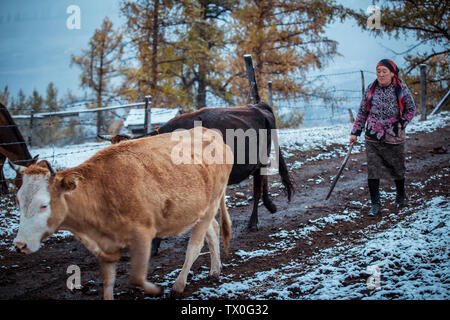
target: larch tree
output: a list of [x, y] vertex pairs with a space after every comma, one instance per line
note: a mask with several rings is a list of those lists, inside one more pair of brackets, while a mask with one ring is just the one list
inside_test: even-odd
[[[39, 121], [40, 125], [35, 131], [39, 135], [41, 144], [45, 144], [54, 143], [58, 138], [60, 129], [65, 126], [64, 119], [59, 117], [49, 117]], [[50, 82], [47, 87], [46, 91], [46, 95], [44, 99], [45, 112], [56, 112], [60, 110], [58, 102], [58, 91], [54, 86], [53, 82]]]
[[224, 86], [223, 91], [231, 94], [240, 103], [247, 103], [249, 93], [243, 56], [251, 53], [262, 99], [267, 101], [267, 81], [272, 81], [274, 95], [285, 99], [302, 97], [306, 99], [312, 95], [320, 96], [320, 92], [304, 84], [309, 71], [319, 69], [337, 53], [337, 42], [325, 37], [325, 27], [342, 13], [342, 8], [327, 0], [302, 1], [298, 0], [272, 0], [266, 1], [250, 0], [241, 2], [240, 6], [232, 13], [232, 27], [234, 47], [233, 54], [229, 56], [229, 61], [225, 64], [227, 77], [223, 80]]
[[[116, 90], [113, 88], [112, 79], [118, 76], [118, 71], [123, 51], [122, 38], [122, 33], [113, 30], [113, 23], [105, 17], [100, 28], [95, 30], [94, 34], [90, 40], [87, 49], [83, 50], [80, 56], [72, 56], [72, 63], [78, 65], [81, 69], [81, 86], [90, 89], [94, 92], [96, 98], [94, 102], [90, 107], [93, 108], [99, 108], [104, 107], [104, 101], [109, 99], [116, 94]], [[102, 110], [97, 113], [97, 130], [100, 134], [105, 128], [105, 124]]]
[[122, 68], [126, 79], [123, 86], [122, 95], [130, 100], [142, 99], [146, 95], [152, 95], [152, 104], [157, 106], [163, 104], [168, 107], [176, 105], [195, 105], [200, 108], [206, 106], [206, 95], [207, 91], [215, 93], [218, 82], [216, 72], [224, 44], [224, 33], [225, 17], [238, 0], [199, 0], [195, 1], [179, 0], [141, 0], [137, 1], [123, 1], [121, 10], [127, 21], [126, 36], [130, 43], [132, 56], [136, 57], [133, 65]]
[[121, 72], [125, 78], [121, 90], [121, 95], [129, 100], [134, 101], [143, 99], [147, 95], [152, 95], [152, 105], [160, 105], [166, 93], [171, 93], [173, 83], [168, 75], [170, 64], [179, 59], [174, 54], [170, 47], [170, 40], [166, 31], [179, 23], [177, 14], [172, 0], [138, 0], [136, 1], [123, 1], [121, 4], [121, 12], [126, 20], [126, 31], [125, 36], [128, 43], [128, 48], [132, 63], [122, 67]]
[[8, 108], [11, 114], [23, 114], [26, 112], [27, 106], [27, 98], [22, 89], [19, 89], [19, 91], [16, 98], [12, 97], [10, 102]]
[[44, 101], [46, 106], [46, 111], [49, 112], [56, 112], [60, 110], [58, 103], [58, 99], [57, 96], [58, 91], [55, 87], [53, 83], [54, 82], [50, 82], [47, 87], [46, 92], [46, 97]]
[[27, 100], [27, 110], [26, 114], [31, 113], [37, 113], [44, 112], [44, 99], [35, 88], [33, 91], [31, 95]]
[[221, 70], [220, 66], [223, 65], [223, 52], [228, 40], [226, 35], [227, 25], [231, 12], [238, 4], [238, 0], [199, 0], [195, 1], [185, 0], [176, 1], [180, 9], [181, 16], [184, 17], [183, 22], [176, 31], [176, 41], [174, 44], [175, 50], [181, 59], [174, 70], [174, 74], [178, 77], [180, 86], [183, 93], [187, 95], [186, 99], [197, 108], [202, 108], [207, 106], [206, 102], [207, 92], [220, 97], [221, 79]]

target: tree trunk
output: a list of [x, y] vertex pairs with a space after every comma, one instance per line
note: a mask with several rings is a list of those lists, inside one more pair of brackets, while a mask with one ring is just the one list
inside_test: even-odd
[[199, 66], [198, 79], [197, 84], [198, 82], [197, 95], [197, 108], [200, 109], [204, 107], [206, 107], [206, 79], [205, 68], [203, 64], [200, 64]]
[[158, 17], [159, 9], [159, 0], [157, 0], [154, 4], [153, 18], [152, 35], [152, 45], [151, 68], [151, 80], [150, 86], [151, 90], [150, 94], [152, 97], [152, 101], [154, 105], [158, 102], [156, 91], [158, 78], [157, 69], [158, 65], [158, 61], [157, 57], [159, 41], [158, 42], [159, 32], [159, 21]]
[[[104, 56], [102, 51], [101, 55], [100, 60], [99, 74], [98, 72], [99, 78], [99, 83], [97, 95], [97, 108], [101, 108], [102, 106], [102, 101], [103, 81], [103, 64]], [[103, 112], [98, 110], [97, 115], [97, 135], [102, 134], [103, 134], [102, 130], [103, 124]]]

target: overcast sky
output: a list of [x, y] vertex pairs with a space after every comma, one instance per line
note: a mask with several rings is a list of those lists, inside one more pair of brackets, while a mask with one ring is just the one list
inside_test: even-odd
[[[0, 90], [7, 84], [14, 97], [21, 87], [28, 96], [35, 87], [44, 96], [47, 85], [51, 81], [57, 86], [60, 97], [70, 89], [74, 93], [80, 95], [83, 91], [79, 88], [80, 80], [80, 72], [78, 67], [74, 66], [70, 67], [70, 58], [72, 54], [79, 54], [81, 50], [86, 48], [87, 44], [95, 29], [99, 27], [104, 17], [108, 16], [115, 26], [123, 25], [119, 12], [119, 0], [0, 0]], [[381, 59], [387, 57], [392, 58], [400, 67], [403, 61], [400, 57], [394, 55], [386, 47], [398, 52], [402, 51], [415, 43], [414, 39], [406, 40], [394, 40], [387, 37], [375, 38], [359, 27], [350, 19], [343, 23], [337, 22], [327, 28], [327, 36], [339, 42], [338, 51], [342, 56], [335, 57], [324, 70], [317, 71], [321, 74], [359, 70], [374, 70], [377, 62]], [[77, 5], [81, 10], [80, 29], [68, 29], [66, 23], [70, 15], [66, 10], [71, 5]], [[339, 2], [348, 7], [365, 10], [373, 2], [369, 0], [348, 0]], [[358, 90], [360, 84], [351, 79], [338, 79], [341, 88], [352, 89], [355, 85]], [[375, 76], [369, 76], [368, 82]]]

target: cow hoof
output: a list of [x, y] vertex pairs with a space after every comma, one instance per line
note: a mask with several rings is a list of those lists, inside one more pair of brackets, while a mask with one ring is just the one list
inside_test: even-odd
[[211, 282], [215, 282], [219, 281], [220, 271], [220, 269], [217, 273], [217, 271], [215, 272], [210, 272], [209, 275], [209, 279]]
[[258, 226], [256, 225], [249, 225], [247, 229], [252, 232], [257, 232], [258, 230]]
[[209, 276], [208, 278], [208, 282], [212, 285], [216, 285], [220, 283], [221, 283], [219, 277], [217, 276], [216, 278], [215, 276], [213, 277]]
[[143, 285], [143, 289], [146, 294], [151, 295], [157, 297], [157, 296], [161, 296], [162, 294], [163, 293], [161, 288], [160, 287], [148, 282], [147, 282]]
[[271, 214], [272, 212], [272, 214], [277, 212], [277, 207], [272, 203], [270, 203], [266, 205], [267, 210], [268, 209]]
[[162, 297], [164, 293], [164, 290], [160, 288], [158, 288], [158, 291], [153, 293], [147, 293], [153, 297]]
[[176, 300], [181, 300], [183, 297], [183, 293], [178, 292], [173, 289], [171, 291], [170, 290], [169, 299]]

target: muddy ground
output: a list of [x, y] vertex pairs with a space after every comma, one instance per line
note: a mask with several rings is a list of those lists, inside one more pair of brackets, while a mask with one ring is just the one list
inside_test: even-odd
[[[332, 246], [337, 242], [327, 235], [332, 231], [336, 237], [340, 237], [350, 241], [360, 233], [354, 232], [377, 223], [382, 217], [369, 218], [367, 202], [369, 197], [366, 185], [366, 161], [364, 152], [352, 156], [329, 201], [324, 200], [330, 185], [330, 177], [334, 176], [343, 157], [310, 162], [299, 168], [290, 170], [297, 189], [291, 203], [287, 203], [286, 198], [276, 182], [280, 181], [278, 176], [270, 176], [269, 181], [274, 202], [278, 208], [278, 213], [271, 214], [261, 205], [259, 212], [259, 229], [256, 233], [247, 231], [247, 223], [251, 211], [252, 201], [243, 201], [241, 192], [247, 197], [251, 195], [252, 182], [248, 181], [240, 186], [227, 189], [232, 206], [229, 210], [233, 225], [233, 234], [228, 258], [223, 257], [224, 267], [221, 274], [235, 274], [233, 280], [266, 270], [280, 264], [289, 262], [293, 257], [302, 257], [306, 262], [314, 253]], [[48, 239], [38, 252], [30, 255], [19, 254], [11, 250], [9, 245], [0, 247], [0, 299], [38, 300], [43, 299], [73, 299], [78, 300], [101, 299], [103, 291], [99, 271], [96, 259], [72, 236]], [[407, 144], [407, 188], [408, 196], [425, 201], [438, 193], [448, 199], [449, 180], [424, 187], [410, 183], [423, 181], [449, 167], [449, 155], [442, 148], [449, 149], [450, 126], [431, 133], [410, 134]], [[312, 241], [299, 240], [282, 255], [257, 257], [240, 264], [228, 263], [239, 259], [235, 252], [239, 250], [252, 251], [273, 240], [269, 235], [282, 228], [286, 230], [292, 230], [307, 225], [309, 220], [328, 215], [332, 212], [342, 212], [348, 209], [360, 210], [361, 218], [351, 221], [339, 223], [312, 234]], [[188, 236], [172, 237], [162, 242], [159, 254], [150, 260], [148, 278], [156, 283], [165, 275], [182, 267]], [[115, 290], [115, 299], [138, 300], [148, 298], [141, 289], [132, 287], [128, 283], [129, 257], [126, 253], [118, 263]], [[66, 269], [71, 265], [78, 265], [81, 271], [81, 289], [70, 291], [65, 284], [69, 276]], [[206, 279], [196, 280], [189, 276], [184, 297], [196, 299], [196, 291], [206, 284], [210, 285], [212, 280]], [[313, 150], [306, 152], [295, 152], [286, 160], [290, 165], [324, 152], [324, 150]], [[204, 254], [199, 257], [192, 267], [192, 275], [209, 267], [209, 254]], [[387, 175], [381, 182], [382, 190], [392, 190], [393, 181]], [[385, 200], [383, 214], [394, 211], [394, 206], [390, 200]], [[158, 299], [167, 299], [171, 288], [164, 284], [164, 295]], [[293, 292], [290, 298], [301, 299], [305, 292]], [[343, 149], [343, 146], [329, 146], [328, 151], [338, 148]], [[363, 203], [362, 207], [355, 205], [354, 200]], [[382, 228], [388, 228], [390, 223], [385, 223]], [[221, 278], [218, 283], [229, 280]], [[203, 252], [209, 250], [205, 244]], [[9, 200], [13, 204], [13, 195]], [[3, 240], [12, 242], [12, 238]], [[351, 278], [347, 281], [359, 281]], [[238, 299], [247, 299], [245, 295]], [[4, 203], [2, 209], [7, 207]]]

